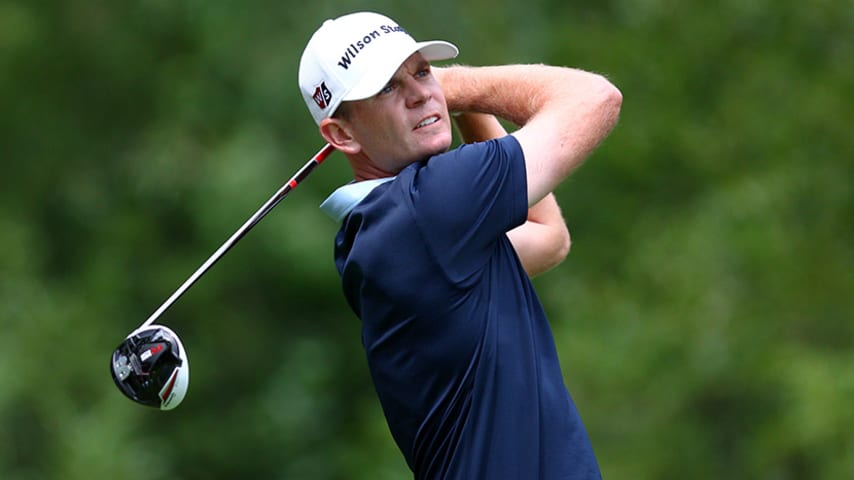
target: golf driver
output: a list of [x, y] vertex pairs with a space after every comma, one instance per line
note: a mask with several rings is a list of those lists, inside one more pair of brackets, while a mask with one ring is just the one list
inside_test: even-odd
[[118, 388], [129, 398], [139, 403], [165, 410], [171, 410], [181, 403], [187, 391], [189, 380], [189, 364], [186, 352], [177, 334], [167, 327], [153, 323], [207, 271], [319, 165], [335, 150], [328, 143], [319, 151], [222, 245], [139, 327], [128, 335], [115, 350], [111, 358], [111, 375]]

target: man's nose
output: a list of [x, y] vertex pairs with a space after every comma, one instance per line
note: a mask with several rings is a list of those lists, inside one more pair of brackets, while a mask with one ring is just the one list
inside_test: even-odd
[[409, 78], [406, 83], [405, 86], [407, 94], [406, 97], [406, 103], [408, 108], [412, 108], [424, 103], [432, 97], [432, 94], [429, 88], [425, 85], [413, 78]]

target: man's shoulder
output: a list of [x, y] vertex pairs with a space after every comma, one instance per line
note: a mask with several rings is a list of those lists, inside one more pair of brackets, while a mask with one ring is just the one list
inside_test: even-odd
[[[448, 151], [434, 155], [425, 160], [413, 163], [399, 173], [397, 180], [404, 182], [413, 182], [422, 181], [428, 178], [435, 178], [447, 186], [451, 184], [449, 176], [464, 178], [471, 172], [484, 169], [493, 169], [496, 162], [516, 162], [525, 163], [520, 143], [511, 134], [501, 138], [473, 143], [462, 144]], [[431, 173], [435, 175], [425, 175]]]
[[522, 151], [521, 146], [516, 138], [512, 135], [507, 135], [501, 138], [486, 140], [486, 141], [462, 144], [444, 153], [433, 156], [425, 163], [429, 163], [438, 158], [459, 160], [461, 158], [478, 158], [493, 157], [501, 155], [508, 156], [522, 155]]

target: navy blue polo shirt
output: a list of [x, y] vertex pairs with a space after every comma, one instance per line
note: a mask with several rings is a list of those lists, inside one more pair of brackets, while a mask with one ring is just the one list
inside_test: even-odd
[[464, 146], [407, 167], [394, 178], [352, 184], [338, 189], [323, 206], [344, 221], [335, 241], [335, 259], [347, 301], [362, 323], [362, 338], [369, 369], [391, 433], [417, 479], [575, 479], [600, 478], [598, 467], [582, 422], [564, 384], [552, 334], [540, 302], [505, 232], [525, 222], [528, 210], [524, 159], [520, 145], [512, 135], [501, 139]]

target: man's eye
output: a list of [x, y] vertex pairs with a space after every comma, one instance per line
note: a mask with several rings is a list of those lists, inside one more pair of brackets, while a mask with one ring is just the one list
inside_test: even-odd
[[380, 89], [379, 95], [383, 95], [391, 93], [393, 89], [393, 85], [389, 84], [388, 83], [381, 91]]
[[430, 74], [430, 70], [425, 68], [425, 69], [418, 71], [416, 75], [418, 77], [425, 77], [429, 75]]

